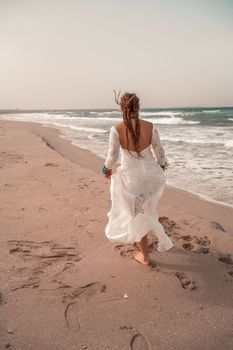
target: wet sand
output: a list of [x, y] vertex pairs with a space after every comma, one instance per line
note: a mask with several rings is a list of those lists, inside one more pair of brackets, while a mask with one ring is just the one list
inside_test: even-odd
[[159, 206], [160, 219], [175, 246], [167, 252], [157, 252], [157, 240], [150, 235], [149, 247], [152, 259], [156, 261], [156, 266], [143, 266], [132, 258], [136, 248], [131, 245], [112, 244], [105, 236], [104, 229], [107, 222], [107, 213], [110, 207], [109, 182], [100, 172], [103, 160], [88, 151], [81, 149], [60, 137], [58, 130], [42, 126], [36, 123], [0, 121], [0, 188], [1, 192], [0, 215], [0, 349], [45, 350], [58, 349], [121, 350], [125, 349], [142, 350], [198, 349], [213, 350], [233, 350], [233, 209], [207, 202], [185, 192], [170, 187], [166, 189]]

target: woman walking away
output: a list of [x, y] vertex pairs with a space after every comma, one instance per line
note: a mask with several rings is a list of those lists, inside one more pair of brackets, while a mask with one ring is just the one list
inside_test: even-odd
[[[126, 92], [120, 98], [115, 96], [116, 101], [120, 106], [123, 118], [123, 121], [112, 126], [110, 130], [108, 154], [102, 170], [106, 177], [111, 179], [110, 192], [112, 204], [111, 209], [107, 214], [108, 218], [108, 222], [105, 229], [105, 234], [110, 241], [127, 244], [132, 243], [137, 245], [139, 251], [135, 253], [134, 258], [139, 262], [146, 265], [150, 265], [147, 240], [147, 235], [149, 231], [158, 238], [158, 251], [166, 251], [173, 247], [173, 243], [164, 231], [163, 226], [159, 223], [157, 211], [157, 204], [163, 192], [166, 183], [164, 172], [167, 165], [167, 161], [160, 140], [158, 133], [153, 123], [147, 121], [139, 118], [139, 98], [133, 93]], [[121, 164], [116, 168], [116, 172], [112, 175], [112, 166], [118, 161], [119, 151], [121, 151]]]

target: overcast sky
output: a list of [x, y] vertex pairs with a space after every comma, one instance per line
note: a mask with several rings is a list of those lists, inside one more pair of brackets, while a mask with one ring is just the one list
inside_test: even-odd
[[0, 108], [39, 108], [59, 108], [63, 109], [78, 108], [116, 108], [113, 96], [113, 89], [127, 90], [136, 92], [140, 98], [142, 107], [223, 106], [233, 106], [233, 0], [117, 0], [0, 0]]

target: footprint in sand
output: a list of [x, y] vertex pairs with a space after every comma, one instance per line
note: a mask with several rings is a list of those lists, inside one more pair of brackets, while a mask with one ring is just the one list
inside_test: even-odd
[[76, 289], [74, 289], [70, 292], [68, 292], [64, 293], [63, 298], [63, 302], [66, 303], [69, 301], [74, 301], [77, 297], [79, 301], [81, 297], [83, 299], [84, 299], [87, 301], [93, 296], [96, 294], [102, 293], [106, 291], [106, 285], [101, 282], [92, 282], [85, 285], [81, 286]]
[[0, 304], [1, 306], [4, 302], [3, 295], [0, 291]]
[[[45, 261], [41, 264], [36, 266], [28, 267], [21, 267], [15, 268], [11, 275], [9, 279], [10, 291], [15, 291], [19, 289], [28, 288], [36, 288], [40, 286], [40, 282], [43, 277], [44, 272], [42, 269], [45, 265]], [[46, 264], [51, 264], [51, 261]]]
[[179, 228], [179, 227], [174, 221], [169, 219], [168, 217], [164, 216], [160, 217], [159, 216], [159, 221], [162, 225], [164, 228], [164, 229], [168, 235], [169, 237], [173, 232], [174, 234], [174, 230]]
[[133, 245], [134, 246], [130, 245], [123, 245], [119, 244], [121, 245], [116, 245], [114, 248], [114, 250], [120, 252], [120, 255], [124, 257], [127, 257], [134, 258], [134, 253], [138, 251], [137, 247]]
[[124, 325], [119, 327], [122, 330], [128, 330], [132, 332], [135, 332], [131, 339], [130, 344], [130, 349], [133, 350], [148, 350], [150, 349], [149, 344], [146, 338], [135, 328], [131, 326], [128, 326]]
[[[180, 229], [179, 225], [178, 225], [172, 220], [165, 216], [163, 216], [158, 219], [163, 226], [168, 235], [172, 234], [173, 238], [178, 240], [179, 241], [183, 241], [182, 246], [184, 249], [192, 251], [192, 252], [200, 254], [201, 253], [205, 254], [209, 253], [209, 247], [211, 244], [211, 242], [207, 236], [203, 236], [199, 237], [195, 236], [187, 235], [182, 236], [177, 229]], [[187, 222], [182, 222], [187, 225]]]
[[233, 260], [230, 254], [226, 254], [228, 255], [219, 255], [221, 256], [217, 259], [220, 261], [228, 265], [233, 265]]
[[21, 280], [20, 283], [14, 282], [15, 281], [9, 283], [13, 284], [12, 283], [16, 286], [11, 287], [10, 291], [15, 291], [19, 289], [28, 288], [35, 288], [39, 287], [40, 283], [40, 278], [35, 276], [32, 276], [25, 279], [26, 280]]
[[189, 277], [183, 272], [176, 272], [175, 275], [180, 281], [182, 287], [185, 289], [193, 290], [196, 289], [196, 285], [194, 281], [189, 279]]
[[23, 155], [11, 152], [7, 152], [3, 151], [4, 152], [0, 152], [0, 156], [2, 160], [14, 163], [18, 163], [20, 159], [21, 160], [24, 159]]
[[45, 163], [44, 166], [57, 167], [58, 167], [58, 164], [54, 163]]
[[[26, 240], [9, 240], [6, 245], [10, 246], [9, 253], [12, 254], [17, 255], [25, 261], [29, 260], [33, 265], [30, 267], [20, 267], [16, 269], [15, 274], [12, 274], [10, 282], [12, 291], [25, 288], [38, 288], [46, 279], [46, 283], [52, 282], [55, 277], [61, 274], [66, 270], [74, 266], [75, 262], [81, 260], [81, 258], [75, 247], [71, 246], [65, 246], [49, 241], [38, 242]], [[64, 264], [61, 268], [61, 265], [64, 261]], [[74, 262], [70, 262], [71, 259]]]
[[[227, 267], [229, 267], [231, 269], [233, 266], [233, 260], [231, 256], [231, 254], [225, 254], [227, 255], [221, 254], [218, 258], [219, 261], [227, 265]], [[233, 270], [230, 270], [231, 271], [227, 271], [228, 275], [231, 275], [229, 276], [233, 277]]]
[[142, 334], [138, 333], [136, 334], [134, 334], [131, 340], [130, 347], [131, 350], [149, 350], [149, 346], [148, 342], [144, 336]]
[[64, 314], [68, 330], [69, 329], [79, 331], [81, 326], [80, 327], [80, 322], [78, 316], [79, 308], [77, 302], [71, 302], [67, 304]]
[[[136, 245], [137, 244], [129, 245], [123, 245], [119, 244], [121, 245], [116, 245], [114, 248], [115, 251], [119, 251], [121, 256], [126, 257], [133, 259], [135, 259], [134, 257], [135, 253], [139, 251]], [[151, 240], [153, 241], [148, 245], [149, 249], [149, 252], [151, 252], [157, 247], [157, 243], [155, 240]], [[150, 259], [150, 262], [149, 267], [154, 270], [156, 267], [157, 269], [157, 264], [155, 260]]]
[[211, 243], [211, 242], [207, 236], [204, 236], [200, 237], [188, 235], [185, 235], [181, 237], [184, 242], [182, 245], [183, 248], [187, 250], [191, 250], [192, 252], [200, 254], [200, 253], [207, 254], [209, 253], [209, 247]]
[[71, 292], [65, 292], [63, 296], [63, 300], [62, 302], [66, 304], [64, 315], [68, 329], [79, 330], [81, 326], [81, 325], [80, 321], [78, 317], [79, 307], [78, 303], [80, 299], [83, 299], [87, 301], [92, 297], [97, 294], [105, 292], [106, 288], [106, 285], [100, 282], [92, 282], [90, 283], [82, 286], [76, 289], [75, 289]]
[[226, 232], [223, 226], [217, 222], [213, 221], [210, 222], [210, 223], [212, 227], [223, 232]]
[[43, 259], [58, 258], [62, 258], [77, 257], [78, 253], [75, 247], [69, 246], [62, 246], [51, 241], [43, 241], [39, 242], [26, 240], [7, 240], [7, 244], [13, 247], [9, 249], [9, 254], [15, 254], [13, 253], [19, 254], [22, 258], [26, 259], [35, 258]]

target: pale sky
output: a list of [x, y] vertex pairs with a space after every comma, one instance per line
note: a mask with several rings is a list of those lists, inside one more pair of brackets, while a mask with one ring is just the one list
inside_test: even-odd
[[113, 89], [136, 92], [140, 99], [142, 107], [233, 106], [233, 0], [91, 0], [0, 0], [0, 109], [10, 108], [33, 109], [112, 108], [118, 108], [114, 101]]

